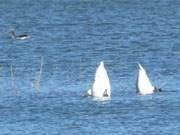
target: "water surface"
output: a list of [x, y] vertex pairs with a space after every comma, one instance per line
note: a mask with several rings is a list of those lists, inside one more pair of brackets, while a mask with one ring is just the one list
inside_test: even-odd
[[[180, 94], [180, 68], [180, 39], [179, 41], [180, 29], [180, 2], [177, 0], [152, 0], [150, 1], [142, 0], [52, 0], [40, 1], [18, 0], [0, 0], [0, 63], [2, 67], [0, 71], [0, 134], [17, 135], [21, 134], [25, 135], [34, 134], [49, 134], [54, 135], [65, 134], [70, 135], [74, 134], [85, 135], [97, 134], [110, 135], [122, 135], [126, 134], [131, 135], [143, 134], [162, 135], [169, 134], [178, 135], [180, 131], [180, 108], [179, 104]], [[108, 72], [112, 88], [112, 98], [108, 101], [98, 101], [91, 98], [82, 96], [92, 85], [96, 68], [101, 60], [105, 61], [105, 66]], [[164, 92], [147, 96], [137, 96], [135, 92], [135, 85], [137, 73], [137, 63], [143, 63], [154, 85], [161, 87]], [[32, 37], [28, 40], [21, 41], [11, 39], [10, 29], [16, 28], [17, 34], [27, 33]], [[43, 67], [40, 85], [40, 90], [38, 94], [33, 85], [40, 69], [40, 65], [41, 57], [43, 57]], [[11, 64], [15, 70], [15, 88], [11, 86], [12, 80], [10, 69]], [[17, 94], [13, 95], [16, 90]]]

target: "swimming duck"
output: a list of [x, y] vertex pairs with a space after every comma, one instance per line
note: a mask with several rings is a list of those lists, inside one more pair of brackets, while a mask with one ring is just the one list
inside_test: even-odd
[[28, 34], [16, 35], [16, 33], [14, 29], [11, 30], [11, 35], [13, 39], [24, 40], [30, 38], [30, 36], [26, 35]]

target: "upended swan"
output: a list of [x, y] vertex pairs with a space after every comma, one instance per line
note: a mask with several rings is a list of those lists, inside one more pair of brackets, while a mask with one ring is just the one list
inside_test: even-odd
[[99, 66], [96, 71], [94, 83], [92, 89], [88, 90], [88, 95], [99, 98], [106, 97], [110, 97], [111, 95], [111, 88], [109, 78], [106, 70], [104, 66], [104, 63], [105, 62], [101, 61]]
[[161, 91], [161, 89], [159, 88], [154, 87], [150, 81], [150, 79], [149, 79], [147, 74], [144, 68], [143, 68], [141, 64], [138, 64], [139, 68], [137, 79], [136, 86], [137, 93], [143, 95], [150, 94], [154, 94], [152, 93]]

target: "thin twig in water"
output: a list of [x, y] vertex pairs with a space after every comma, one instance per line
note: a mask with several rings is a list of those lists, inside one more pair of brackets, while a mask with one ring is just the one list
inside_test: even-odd
[[0, 64], [0, 71], [3, 67], [4, 66]]
[[82, 58], [80, 58], [80, 73], [79, 77], [80, 81], [80, 88], [82, 89], [83, 80], [82, 67]]
[[67, 68], [66, 82], [69, 86], [72, 84], [72, 71], [71, 69], [72, 67], [71, 68], [72, 64], [70, 61], [69, 64]]
[[11, 84], [14, 96], [15, 95], [17, 95], [16, 87], [15, 80], [15, 68], [14, 70], [12, 64], [10, 68], [11, 74]]
[[43, 64], [43, 57], [41, 57], [41, 60], [39, 73], [37, 79], [36, 78], [34, 82], [34, 86], [37, 94], [38, 92], [39, 94], [40, 89], [40, 85], [42, 72]]

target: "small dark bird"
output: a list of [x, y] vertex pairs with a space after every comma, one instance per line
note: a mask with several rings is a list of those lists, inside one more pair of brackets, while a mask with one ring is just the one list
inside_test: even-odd
[[11, 35], [13, 39], [24, 40], [30, 38], [30, 36], [26, 35], [28, 34], [16, 35], [16, 34], [14, 29], [11, 30]]

